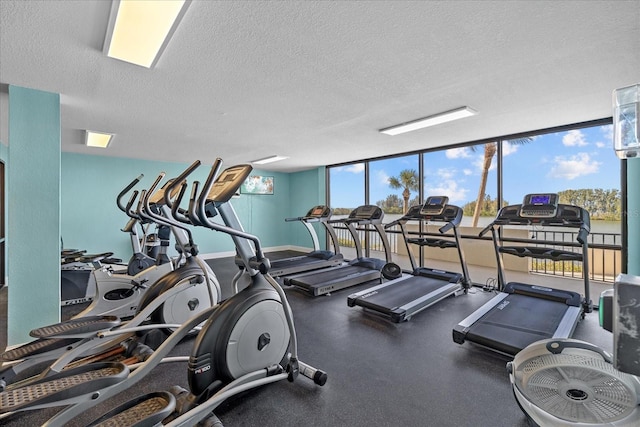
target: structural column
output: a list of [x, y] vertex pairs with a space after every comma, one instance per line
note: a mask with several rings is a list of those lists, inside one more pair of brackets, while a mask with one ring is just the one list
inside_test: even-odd
[[8, 281], [8, 345], [29, 341], [28, 333], [31, 329], [60, 321], [60, 177], [61, 163], [60, 98], [58, 94], [14, 86], [9, 86], [9, 143], [7, 191], [8, 195], [7, 259]]
[[623, 221], [626, 217], [627, 224], [628, 240], [628, 274], [636, 275], [640, 275], [640, 159], [627, 159], [627, 196], [627, 212], [623, 216]]

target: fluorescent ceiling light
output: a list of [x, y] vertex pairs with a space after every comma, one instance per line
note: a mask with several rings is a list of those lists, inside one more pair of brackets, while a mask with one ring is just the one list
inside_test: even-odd
[[192, 0], [114, 0], [112, 6], [105, 42], [104, 52], [110, 57], [149, 68], [155, 65], [189, 6]]
[[279, 161], [284, 160], [290, 158], [285, 156], [274, 155], [268, 157], [252, 161], [251, 163], [256, 164], [265, 164]]
[[468, 107], [462, 107], [460, 108], [437, 114], [398, 125], [393, 126], [379, 130], [379, 132], [391, 135], [396, 135], [407, 132], [427, 127], [436, 125], [455, 120], [475, 115], [478, 112]]
[[90, 147], [106, 148], [109, 144], [114, 134], [105, 133], [90, 131], [86, 131], [85, 144]]

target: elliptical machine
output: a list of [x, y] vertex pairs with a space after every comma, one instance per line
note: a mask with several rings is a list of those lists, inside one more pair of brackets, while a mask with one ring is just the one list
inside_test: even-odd
[[[166, 248], [169, 244], [169, 238], [171, 230], [168, 226], [160, 225], [158, 228], [158, 232], [152, 235], [148, 233], [148, 226], [153, 224], [131, 211], [131, 207], [137, 195], [137, 190], [133, 193], [126, 207], [121, 204], [123, 198], [143, 176], [143, 173], [118, 194], [116, 199], [116, 203], [119, 209], [125, 213], [130, 219], [121, 231], [129, 234], [133, 252], [127, 264], [127, 274], [133, 276], [155, 265], [159, 265], [170, 262], [170, 260], [166, 253]], [[182, 241], [180, 235], [176, 234], [177, 242], [178, 246]], [[142, 230], [142, 235], [138, 234], [138, 227]]]
[[[110, 258], [114, 253], [90, 254], [77, 250], [61, 250], [61, 305], [65, 306], [94, 301], [95, 296], [111, 301], [110, 305], [114, 305], [117, 300], [127, 298], [136, 287], [147, 286], [150, 280], [155, 280], [175, 267], [175, 265], [167, 265], [159, 269], [155, 267], [172, 262], [166, 253], [170, 243], [171, 232], [173, 232], [176, 240], [177, 251], [180, 251], [180, 246], [186, 239], [182, 231], [156, 224], [158, 232], [151, 235], [147, 231], [153, 223], [147, 219], [141, 217], [131, 208], [138, 194], [136, 189], [125, 208], [123, 199], [136, 185], [143, 178], [142, 173], [127, 185], [116, 197], [116, 204], [130, 219], [122, 230], [129, 235], [133, 254], [126, 266], [126, 270], [122, 270], [122, 260]], [[106, 312], [96, 311], [95, 307], [90, 313], [95, 315], [108, 314], [109, 306]], [[150, 275], [136, 276], [149, 268]], [[109, 283], [117, 285], [114, 293]], [[105, 291], [113, 293], [107, 296], [103, 295]], [[102, 290], [98, 288], [100, 282]], [[134, 315], [130, 313], [123, 316]]]
[[[168, 186], [160, 190], [158, 195], [151, 201], [148, 209], [143, 209], [143, 195], [141, 194], [135, 212], [132, 208], [139, 193], [135, 190], [126, 206], [122, 206], [121, 199], [137, 182], [140, 176], [118, 195], [117, 204], [133, 221], [144, 223], [154, 222], [160, 226], [164, 233], [170, 229], [176, 240], [176, 247], [180, 254], [177, 259], [170, 261], [166, 254], [169, 242], [168, 237], [163, 234], [159, 253], [153, 264], [147, 266], [151, 258], [139, 252], [134, 254], [129, 264], [129, 271], [139, 271], [134, 275], [114, 272], [111, 266], [103, 265], [91, 273], [90, 280], [96, 290], [95, 294], [90, 305], [73, 317], [74, 319], [91, 316], [115, 316], [122, 319], [128, 319], [135, 315], [141, 300], [154, 283], [179, 266], [185, 254], [185, 247], [189, 245], [189, 237], [183, 227], [166, 224], [171, 214], [164, 197], [164, 191], [172, 192], [173, 187]], [[171, 200], [176, 194], [169, 194], [167, 200]], [[132, 231], [136, 230], [135, 225], [129, 224]], [[138, 240], [137, 233], [131, 240]], [[163, 215], [156, 215], [155, 212], [161, 212]], [[140, 265], [147, 268], [139, 270]]]
[[[63, 405], [70, 405], [47, 422], [47, 426], [62, 426], [89, 408], [119, 393], [144, 378], [194, 326], [207, 319], [196, 339], [188, 367], [190, 389], [181, 405], [182, 410], [167, 417], [175, 407], [175, 397], [168, 393], [154, 393], [140, 397], [113, 411], [113, 415], [126, 414], [118, 419], [118, 425], [153, 425], [192, 426], [205, 418], [226, 399], [246, 390], [285, 379], [293, 382], [300, 373], [322, 386], [327, 380], [327, 374], [298, 360], [296, 334], [290, 305], [282, 288], [268, 273], [269, 261], [264, 255], [258, 237], [244, 232], [238, 218], [229, 201], [253, 168], [248, 164], [226, 168], [214, 182], [217, 160], [198, 199], [197, 210], [190, 215], [198, 224], [231, 235], [237, 249], [237, 255], [243, 262], [245, 274], [250, 277], [250, 285], [225, 301], [216, 308], [211, 308], [194, 316], [169, 337], [152, 355], [132, 372], [120, 364], [99, 365], [61, 372], [60, 376], [34, 384], [30, 389], [16, 390], [21, 395], [32, 393], [42, 393], [28, 402], [0, 409], [0, 413]], [[84, 381], [63, 391], [50, 391], [59, 382], [66, 382], [83, 375]], [[224, 224], [215, 223], [209, 218], [219, 214]], [[1, 393], [0, 402], [9, 401], [8, 397]], [[91, 425], [109, 422], [102, 418]]]
[[[49, 363], [48, 368], [35, 378], [27, 379], [27, 383], [48, 378], [62, 371], [70, 363], [78, 357], [96, 355], [120, 346], [127, 338], [135, 336], [139, 330], [162, 329], [170, 333], [191, 317], [219, 303], [221, 294], [217, 277], [207, 264], [197, 256], [198, 252], [188, 227], [157, 215], [154, 219], [168, 225], [185, 229], [188, 239], [185, 263], [175, 270], [166, 274], [147, 289], [139, 303], [134, 317], [123, 323], [117, 316], [91, 316], [79, 318], [33, 330], [29, 334], [37, 340], [6, 351], [0, 355], [0, 390], [8, 390], [28, 369], [43, 363]], [[199, 161], [193, 164], [169, 185], [162, 191], [154, 191], [164, 177], [164, 173], [160, 174], [148, 192], [142, 191], [138, 211], [143, 214], [150, 212], [159, 199], [169, 200], [171, 190], [180, 183], [200, 165]], [[105, 336], [114, 337], [104, 341]], [[198, 328], [197, 323], [192, 328]]]

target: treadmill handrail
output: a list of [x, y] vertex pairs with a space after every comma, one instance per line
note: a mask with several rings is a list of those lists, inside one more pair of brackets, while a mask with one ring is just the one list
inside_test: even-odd
[[[504, 266], [501, 254], [500, 247], [509, 239], [505, 239], [500, 229], [506, 225], [525, 226], [538, 225], [538, 226], [579, 228], [576, 238], [582, 249], [582, 264], [584, 287], [584, 312], [591, 311], [588, 246], [587, 237], [590, 231], [590, 216], [588, 211], [579, 206], [564, 204], [558, 204], [557, 209], [553, 217], [526, 217], [520, 216], [521, 204], [506, 206], [500, 209], [497, 216], [491, 224], [481, 231], [480, 236], [491, 230], [498, 268], [498, 284], [501, 291], [507, 283], [504, 279]], [[547, 244], [554, 246], [574, 246], [564, 242], [544, 241], [532, 240], [532, 243]]]

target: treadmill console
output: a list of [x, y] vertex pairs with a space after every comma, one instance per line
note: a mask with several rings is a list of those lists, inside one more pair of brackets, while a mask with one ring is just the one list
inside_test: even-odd
[[558, 195], [553, 193], [545, 193], [541, 194], [530, 194], [526, 195], [520, 209], [519, 215], [522, 217], [533, 218], [551, 218], [556, 216], [558, 209]]
[[431, 196], [427, 198], [420, 211], [420, 214], [423, 215], [429, 216], [442, 214], [448, 202], [448, 196]]
[[305, 217], [306, 218], [327, 218], [331, 217], [332, 212], [330, 208], [324, 205], [317, 205], [319, 206], [315, 206], [308, 211]]
[[347, 220], [352, 222], [363, 221], [381, 222], [384, 216], [384, 213], [380, 207], [375, 205], [363, 205], [358, 207], [351, 211]]

